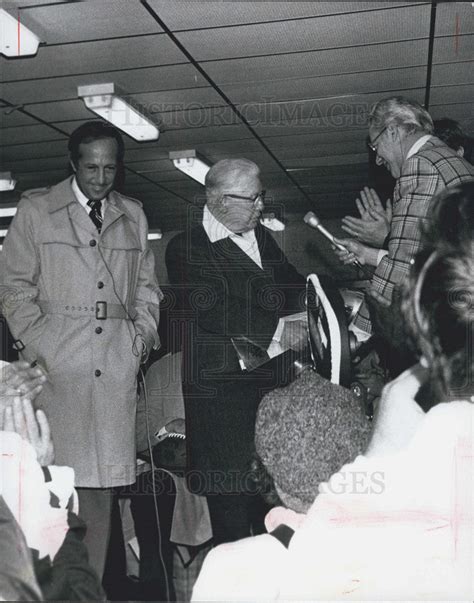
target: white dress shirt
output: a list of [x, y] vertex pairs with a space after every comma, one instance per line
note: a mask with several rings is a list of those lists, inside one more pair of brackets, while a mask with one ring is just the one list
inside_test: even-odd
[[[78, 201], [88, 214], [93, 210], [88, 204], [89, 199], [86, 197], [79, 187], [75, 176], [72, 181], [71, 186], [75, 196]], [[105, 214], [106, 202], [106, 198], [102, 199], [101, 214], [103, 219]]]

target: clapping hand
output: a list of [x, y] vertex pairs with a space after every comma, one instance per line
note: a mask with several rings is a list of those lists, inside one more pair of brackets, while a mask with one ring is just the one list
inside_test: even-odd
[[360, 198], [356, 199], [356, 204], [361, 218], [356, 218], [349, 216], [345, 216], [342, 221], [342, 229], [358, 240], [377, 248], [382, 248], [384, 242], [390, 230], [390, 226], [392, 217], [392, 208], [390, 199], [387, 201], [386, 208], [384, 209], [379, 197], [374, 189], [364, 187], [360, 194]]
[[0, 415], [0, 430], [14, 432], [18, 434], [32, 445], [36, 452], [38, 461], [41, 466], [52, 464], [54, 457], [54, 453], [49, 424], [45, 414], [42, 410], [34, 411], [31, 401], [27, 398], [14, 397], [12, 404], [6, 407]]
[[0, 397], [16, 395], [26, 397], [33, 401], [41, 391], [47, 379], [45, 371], [39, 365], [32, 367], [28, 362], [20, 360], [6, 365], [1, 368], [0, 377]]

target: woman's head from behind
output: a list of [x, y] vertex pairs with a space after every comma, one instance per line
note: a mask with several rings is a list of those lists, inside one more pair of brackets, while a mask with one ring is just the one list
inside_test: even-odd
[[426, 359], [430, 372], [430, 381], [436, 401], [465, 398], [470, 399], [474, 392], [474, 200], [474, 182], [443, 190], [434, 201], [430, 218], [424, 229], [422, 250], [416, 257], [405, 291], [404, 307], [410, 335], [418, 351]]

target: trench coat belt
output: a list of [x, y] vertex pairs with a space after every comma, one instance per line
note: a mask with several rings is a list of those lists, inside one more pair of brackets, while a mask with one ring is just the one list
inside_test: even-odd
[[57, 314], [74, 317], [93, 317], [97, 319], [104, 319], [109, 318], [134, 320], [137, 314], [136, 310], [130, 307], [101, 301], [93, 302], [92, 304], [50, 301], [42, 300], [38, 300], [38, 305], [44, 314]]

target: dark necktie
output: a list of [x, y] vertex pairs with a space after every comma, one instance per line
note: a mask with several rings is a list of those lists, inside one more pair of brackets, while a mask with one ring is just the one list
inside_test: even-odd
[[92, 221], [96, 227], [99, 233], [101, 232], [102, 222], [103, 224], [103, 219], [101, 213], [102, 200], [89, 200], [87, 203], [90, 208], [91, 206], [91, 211], [89, 212], [89, 216]]

